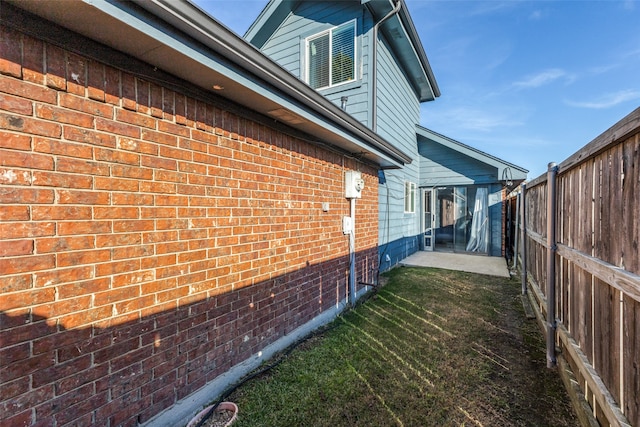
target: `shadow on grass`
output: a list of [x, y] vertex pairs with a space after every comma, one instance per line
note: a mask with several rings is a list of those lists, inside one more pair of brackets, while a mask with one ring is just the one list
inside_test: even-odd
[[291, 352], [280, 365], [239, 387], [229, 398], [240, 406], [237, 426], [441, 426], [452, 425], [503, 426], [579, 426], [559, 376], [546, 368], [543, 337], [535, 322], [525, 318], [519, 298], [520, 285], [510, 280], [474, 274], [423, 268], [397, 268], [385, 275], [389, 282], [367, 301], [335, 321], [329, 330], [310, 339]]

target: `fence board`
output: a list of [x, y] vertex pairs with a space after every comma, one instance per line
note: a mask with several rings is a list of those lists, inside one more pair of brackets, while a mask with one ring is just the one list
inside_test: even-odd
[[640, 275], [640, 256], [637, 257], [640, 237], [640, 134], [636, 134], [635, 136], [628, 139], [624, 145], [624, 182], [622, 198], [623, 203], [622, 210], [622, 216], [624, 223], [624, 227], [629, 238], [623, 239], [624, 268], [628, 271], [633, 272]]
[[620, 333], [619, 292], [601, 280], [595, 278], [594, 283], [594, 326], [594, 352], [593, 363], [594, 367], [601, 377], [603, 382], [616, 401], [620, 402], [620, 351]]
[[[597, 419], [604, 425], [640, 425], [640, 257], [638, 249], [640, 238], [640, 107], [558, 166], [556, 181], [556, 231], [557, 243], [555, 296], [559, 338], [570, 364], [577, 369], [576, 375]], [[546, 317], [545, 301], [547, 297], [547, 214], [546, 209], [548, 180], [544, 174], [527, 184], [524, 213], [527, 231], [523, 243], [528, 251], [524, 261], [530, 278], [528, 285], [540, 306], [538, 315]], [[547, 321], [540, 317], [543, 326]]]
[[623, 296], [623, 303], [624, 316], [623, 329], [623, 339], [624, 343], [623, 356], [624, 361], [623, 366], [623, 385], [624, 413], [633, 426], [640, 426], [640, 317], [640, 302], [633, 300], [627, 296]]

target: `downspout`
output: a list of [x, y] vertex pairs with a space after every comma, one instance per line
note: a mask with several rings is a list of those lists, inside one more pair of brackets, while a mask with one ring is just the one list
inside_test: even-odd
[[396, 0], [396, 3], [392, 11], [391, 11], [375, 24], [373, 30], [371, 73], [372, 98], [371, 103], [371, 130], [377, 133], [377, 49], [379, 26], [392, 16], [396, 14], [401, 10], [402, 0]]
[[350, 268], [349, 277], [349, 302], [351, 307], [355, 307], [356, 301], [355, 270], [355, 210], [356, 198], [350, 198], [350, 207], [351, 229], [349, 235], [349, 257], [350, 255], [349, 264]]

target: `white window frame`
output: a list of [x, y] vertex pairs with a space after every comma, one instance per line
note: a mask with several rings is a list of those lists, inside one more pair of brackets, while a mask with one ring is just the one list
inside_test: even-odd
[[416, 212], [415, 208], [416, 202], [415, 204], [416, 194], [416, 183], [409, 181], [405, 181], [404, 186], [404, 213], [410, 214], [414, 214]]
[[[358, 57], [357, 34], [357, 19], [353, 19], [342, 24], [312, 35], [305, 39], [305, 80], [310, 86], [310, 72], [311, 60], [309, 56], [309, 43], [315, 39], [329, 35], [329, 85], [315, 88], [315, 90], [322, 90], [354, 82], [358, 77]], [[353, 47], [354, 51], [353, 56], [353, 78], [335, 84], [332, 82], [333, 76], [333, 66], [332, 62], [333, 56], [331, 53], [333, 49], [333, 34], [336, 30], [348, 25], [352, 26], [353, 32]]]

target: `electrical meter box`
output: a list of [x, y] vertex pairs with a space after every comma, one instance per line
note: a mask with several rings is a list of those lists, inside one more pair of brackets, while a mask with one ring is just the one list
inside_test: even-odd
[[361, 172], [357, 171], [346, 171], [345, 174], [345, 197], [350, 199], [353, 198], [361, 198], [361, 192], [364, 187], [364, 181], [362, 178]]

